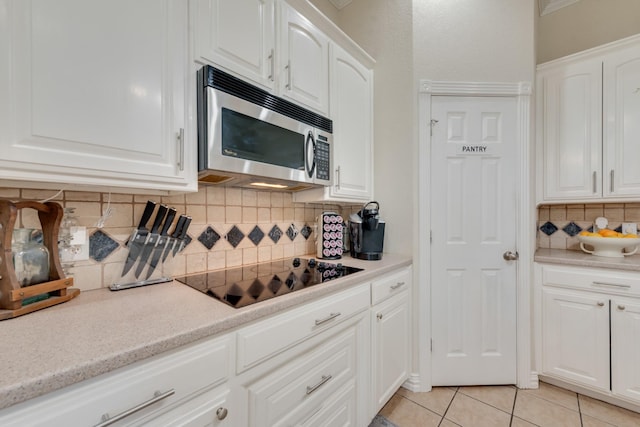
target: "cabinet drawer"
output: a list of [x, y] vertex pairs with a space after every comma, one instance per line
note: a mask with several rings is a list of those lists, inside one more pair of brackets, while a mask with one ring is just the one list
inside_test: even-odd
[[[226, 337], [197, 344], [160, 356], [148, 361], [142, 361], [101, 376], [28, 401], [5, 410], [0, 418], [0, 426], [42, 426], [63, 425], [67, 427], [78, 426], [93, 426], [102, 422], [104, 413], [112, 418], [142, 404], [150, 404], [113, 425], [118, 426], [142, 423], [177, 406], [198, 392], [222, 383], [227, 379], [231, 368], [230, 339]], [[158, 392], [165, 397], [151, 403]]]
[[549, 285], [601, 292], [612, 294], [640, 296], [640, 273], [613, 270], [590, 268], [543, 265], [542, 270], [542, 284]]
[[305, 305], [301, 307], [259, 322], [259, 323], [240, 330], [237, 335], [238, 349], [238, 357], [237, 372], [239, 373], [261, 362], [285, 349], [338, 323], [358, 312], [368, 308], [370, 296], [368, 283]]
[[356, 426], [356, 404], [357, 400], [356, 393], [356, 387], [354, 382], [350, 381], [329, 401], [317, 412], [307, 419], [302, 421], [301, 425], [304, 427], [323, 427], [346, 426]]
[[397, 271], [386, 275], [381, 278], [374, 281], [371, 286], [372, 290], [372, 306], [390, 297], [410, 288], [411, 280], [411, 267], [407, 267]]
[[355, 383], [357, 356], [356, 358], [357, 329], [353, 327], [321, 344], [309, 353], [290, 362], [268, 376], [249, 386], [249, 404], [256, 410], [251, 413], [250, 425], [255, 426], [267, 425], [271, 426], [296, 425], [302, 420], [310, 418], [322, 407], [324, 403], [348, 382]]

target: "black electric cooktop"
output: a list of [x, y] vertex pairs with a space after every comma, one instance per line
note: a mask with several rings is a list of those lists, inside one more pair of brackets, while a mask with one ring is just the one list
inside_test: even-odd
[[300, 290], [357, 272], [362, 269], [310, 259], [293, 258], [246, 266], [186, 276], [177, 277], [176, 280], [217, 299], [233, 307], [238, 308]]

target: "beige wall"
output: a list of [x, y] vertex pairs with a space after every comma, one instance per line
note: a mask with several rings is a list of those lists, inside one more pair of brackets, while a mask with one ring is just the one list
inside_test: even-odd
[[640, 0], [581, 0], [576, 3], [552, 13], [542, 16], [538, 19], [537, 36], [537, 63], [542, 63], [632, 35], [640, 33]]
[[510, 82], [525, 81], [533, 82], [534, 73], [534, 16], [537, 11], [537, 0], [447, 0], [413, 1], [414, 17], [414, 37], [415, 75], [417, 79], [457, 81]]

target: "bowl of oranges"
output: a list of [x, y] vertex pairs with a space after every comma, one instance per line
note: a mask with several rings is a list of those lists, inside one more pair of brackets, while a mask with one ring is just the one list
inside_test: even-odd
[[[606, 228], [596, 232], [582, 231], [578, 236], [581, 248], [584, 252], [598, 256], [605, 257], [620, 258], [631, 255], [636, 253], [640, 244], [640, 239], [637, 234], [629, 233], [625, 234]], [[586, 248], [591, 246], [593, 250]]]

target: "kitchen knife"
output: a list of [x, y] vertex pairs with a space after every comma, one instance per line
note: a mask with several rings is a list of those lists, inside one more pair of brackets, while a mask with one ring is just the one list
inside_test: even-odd
[[191, 217], [187, 217], [184, 224], [177, 241], [176, 242], [173, 248], [173, 255], [175, 258], [175, 255], [183, 249], [185, 245], [185, 241], [184, 240], [187, 234], [187, 231], [192, 220], [192, 218]]
[[128, 243], [129, 253], [123, 269], [122, 276], [125, 276], [135, 263], [139, 255], [148, 236], [149, 230], [145, 227], [150, 218], [155, 208], [156, 202], [148, 201], [145, 208], [138, 226], [134, 231]]
[[146, 276], [146, 279], [149, 279], [156, 267], [171, 237], [168, 234], [168, 230], [175, 217], [176, 213], [176, 208], [170, 208], [167, 213], [167, 216], [160, 232], [160, 236], [154, 249]]
[[162, 256], [162, 262], [164, 263], [171, 252], [174, 246], [178, 241], [177, 239], [180, 234], [186, 220], [188, 216], [184, 215], [180, 215], [177, 221], [175, 228], [171, 234], [167, 245]]
[[156, 214], [156, 216], [147, 240], [144, 246], [137, 266], [135, 271], [135, 275], [136, 279], [137, 279], [144, 268], [148, 259], [150, 255], [157, 243], [160, 236], [159, 235], [158, 230], [163, 221], [168, 209], [166, 205], [160, 205]]

